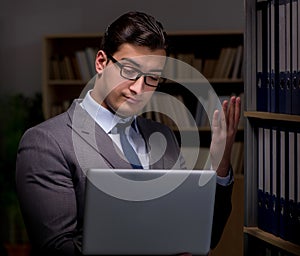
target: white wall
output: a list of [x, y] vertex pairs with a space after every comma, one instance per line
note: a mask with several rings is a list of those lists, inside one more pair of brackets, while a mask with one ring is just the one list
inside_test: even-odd
[[30, 0], [23, 1], [16, 0], [2, 0], [0, 12], [0, 32], [1, 36], [0, 43], [0, 89], [2, 92], [21, 92], [29, 95], [41, 90], [42, 54], [42, 37], [47, 34], [68, 33], [102, 33], [107, 25], [123, 13], [130, 10], [136, 10], [148, 12], [161, 21], [167, 31], [184, 30], [243, 30], [244, 26], [244, 5], [243, 0], [185, 0], [178, 4], [173, 0], [153, 0], [149, 1], [133, 0]]

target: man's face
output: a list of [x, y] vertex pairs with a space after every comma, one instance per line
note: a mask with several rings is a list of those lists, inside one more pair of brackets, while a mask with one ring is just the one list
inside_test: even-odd
[[[117, 52], [113, 54], [111, 60], [104, 52], [100, 51], [97, 56], [96, 63], [96, 69], [101, 75], [100, 79], [97, 80], [92, 94], [93, 98], [104, 107], [121, 116], [131, 116], [138, 113], [146, 104], [149, 100], [156, 88], [150, 85], [156, 85], [155, 80], [162, 72], [164, 66], [166, 53], [163, 49], [150, 50], [149, 48], [145, 47], [135, 46], [128, 44], [123, 44]], [[132, 70], [133, 72], [132, 80], [126, 79], [126, 77], [131, 76]], [[145, 81], [145, 76], [148, 76], [146, 82]], [[113, 62], [117, 60], [117, 64]]]

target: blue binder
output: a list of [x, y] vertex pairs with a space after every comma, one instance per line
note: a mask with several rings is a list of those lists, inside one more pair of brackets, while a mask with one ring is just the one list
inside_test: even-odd
[[285, 98], [286, 96], [285, 103], [285, 109], [283, 113], [287, 114], [291, 114], [291, 110], [292, 92], [292, 73], [289, 71], [287, 71], [286, 74], [285, 92]]
[[286, 91], [286, 87], [287, 73], [285, 72], [280, 72], [279, 75], [279, 84], [278, 101], [278, 112], [281, 113], [286, 113], [286, 102], [287, 98]]
[[291, 20], [291, 6], [292, 8], [291, 0], [286, 0], [286, 17], [285, 22], [286, 32], [285, 30], [286, 36], [285, 42], [286, 44], [285, 50], [286, 62], [286, 70], [285, 68], [286, 74], [286, 80], [284, 90], [285, 88], [285, 97], [286, 97], [285, 101], [285, 105], [283, 113], [287, 114], [291, 114], [291, 102], [292, 96], [291, 98], [292, 78], [292, 70], [291, 63], [292, 59], [291, 56], [293, 55], [291, 47], [292, 40], [291, 27], [292, 29]]
[[271, 136], [272, 136], [271, 141], [271, 180], [272, 178], [271, 189], [272, 193], [271, 200], [271, 206], [270, 206], [272, 210], [270, 214], [271, 233], [277, 236], [279, 235], [279, 228], [280, 202], [279, 191], [280, 181], [279, 176], [280, 178], [279, 167], [280, 152], [279, 143], [279, 135], [278, 128], [276, 127], [272, 127]]
[[278, 43], [279, 59], [278, 57], [279, 66], [278, 73], [279, 71], [278, 92], [278, 113], [287, 113], [287, 95], [288, 75], [287, 71], [289, 71], [288, 66], [288, 55], [290, 47], [288, 43], [289, 38], [289, 30], [288, 32], [289, 27], [287, 23], [289, 22], [289, 10], [287, 4], [288, 0], [280, 0], [278, 8]]
[[278, 29], [279, 14], [279, 10], [278, 6], [279, 6], [278, 0], [271, 0], [269, 4], [270, 8], [269, 12], [270, 18], [270, 88], [269, 86], [270, 94], [269, 107], [269, 111], [274, 113], [278, 112], [278, 72], [279, 68], [278, 61], [279, 56], [278, 41], [279, 32]]
[[300, 91], [299, 82], [300, 62], [300, 54], [299, 43], [300, 38], [298, 38], [300, 35], [300, 25], [298, 24], [300, 21], [300, 17], [299, 19], [300, 13], [299, 14], [300, 6], [300, 2], [296, 0], [292, 0], [291, 7], [291, 33], [292, 31], [291, 40], [291, 61], [292, 65], [291, 68], [292, 72], [291, 89], [291, 114], [293, 114], [300, 115]]
[[279, 87], [278, 83], [278, 79], [276, 78], [276, 74], [274, 70], [272, 70], [271, 73], [270, 90], [270, 112], [277, 113], [278, 111], [278, 87]]
[[294, 230], [294, 240], [291, 242], [293, 242], [300, 245], [300, 237], [299, 233], [300, 227], [300, 186], [299, 188], [300, 182], [300, 131], [298, 128], [296, 135], [296, 179], [296, 183], [295, 181], [296, 189], [295, 187], [296, 193], [296, 212]]
[[293, 195], [289, 194], [289, 209], [288, 232], [288, 240], [296, 244], [300, 244], [300, 195], [299, 187], [300, 181], [300, 136], [299, 129], [293, 132], [292, 137], [290, 134], [289, 148], [290, 152], [289, 153], [290, 157], [289, 162], [292, 162], [292, 165], [290, 167], [290, 172], [289, 192]]
[[257, 110], [260, 111], [268, 111], [269, 104], [268, 99], [269, 101], [269, 83], [270, 79], [268, 69], [268, 58], [269, 54], [268, 51], [269, 47], [268, 40], [269, 27], [268, 1], [257, 2], [257, 25], [256, 29], [257, 39], [257, 68], [256, 66], [257, 72], [256, 78]]
[[293, 242], [299, 245], [300, 245], [300, 238], [299, 234], [300, 226], [300, 202], [298, 201], [296, 205], [296, 224], [294, 228], [295, 228], [295, 235], [296, 233], [295, 237], [294, 235], [295, 239]]
[[272, 184], [271, 165], [271, 131], [270, 127], [266, 126], [264, 126], [264, 142], [263, 144], [264, 152], [263, 156], [264, 160], [264, 166], [263, 170], [264, 174], [264, 204], [265, 202], [264, 211], [264, 221], [265, 223], [263, 229], [268, 232], [272, 232], [272, 220], [271, 218], [273, 210], [272, 203], [272, 193], [271, 188]]
[[265, 230], [265, 206], [264, 185], [264, 178], [265, 180], [264, 173], [264, 131], [262, 127], [258, 127], [258, 132], [257, 130], [258, 136], [258, 151], [257, 149], [258, 156], [257, 154], [258, 160], [258, 164], [257, 168], [258, 172], [258, 184], [257, 203], [257, 213], [258, 219], [257, 217], [258, 227], [261, 229]]
[[300, 115], [300, 72], [294, 71], [293, 73], [292, 90], [291, 95], [292, 93], [291, 108], [291, 113], [296, 115]]
[[287, 225], [287, 240], [292, 241], [294, 241], [294, 235], [295, 230], [294, 229], [296, 214], [296, 193], [295, 188], [296, 190], [295, 181], [296, 174], [295, 157], [296, 157], [295, 152], [295, 133], [292, 128], [288, 133], [288, 155], [287, 159], [289, 164], [288, 173], [288, 211], [287, 216], [288, 214]]
[[288, 188], [287, 184], [288, 178], [288, 171], [287, 173], [288, 167], [288, 142], [287, 133], [285, 129], [281, 129], [280, 132], [280, 167], [279, 165], [280, 171], [280, 205], [279, 226], [279, 236], [284, 239], [286, 240], [287, 238], [287, 233], [288, 213]]

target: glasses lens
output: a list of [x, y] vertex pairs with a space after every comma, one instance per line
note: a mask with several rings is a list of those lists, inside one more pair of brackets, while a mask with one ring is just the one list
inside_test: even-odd
[[151, 86], [157, 86], [160, 82], [161, 78], [160, 80], [160, 76], [153, 75], [149, 76], [150, 75], [146, 76], [145, 77], [145, 83]]
[[121, 76], [126, 79], [133, 80], [137, 80], [139, 77], [144, 76], [144, 80], [147, 85], [154, 87], [158, 86], [158, 84], [163, 82], [163, 80], [159, 75], [151, 74], [146, 74], [130, 66], [122, 66], [121, 69]]
[[136, 78], [139, 74], [139, 72], [135, 69], [129, 66], [123, 66], [121, 70], [121, 74], [124, 78], [129, 79], [136, 79]]

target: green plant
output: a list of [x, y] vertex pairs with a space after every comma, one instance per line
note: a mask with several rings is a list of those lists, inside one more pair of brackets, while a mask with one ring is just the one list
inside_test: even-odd
[[41, 94], [37, 93], [32, 97], [27, 97], [21, 94], [1, 96], [0, 103], [1, 114], [0, 139], [0, 195], [1, 215], [4, 215], [0, 222], [4, 222], [1, 226], [6, 228], [1, 235], [3, 240], [14, 242], [18, 240], [13, 234], [19, 233], [15, 229], [16, 225], [19, 230], [22, 225], [15, 189], [15, 177], [16, 159], [19, 142], [24, 132], [30, 127], [44, 120], [42, 112], [42, 99]]

